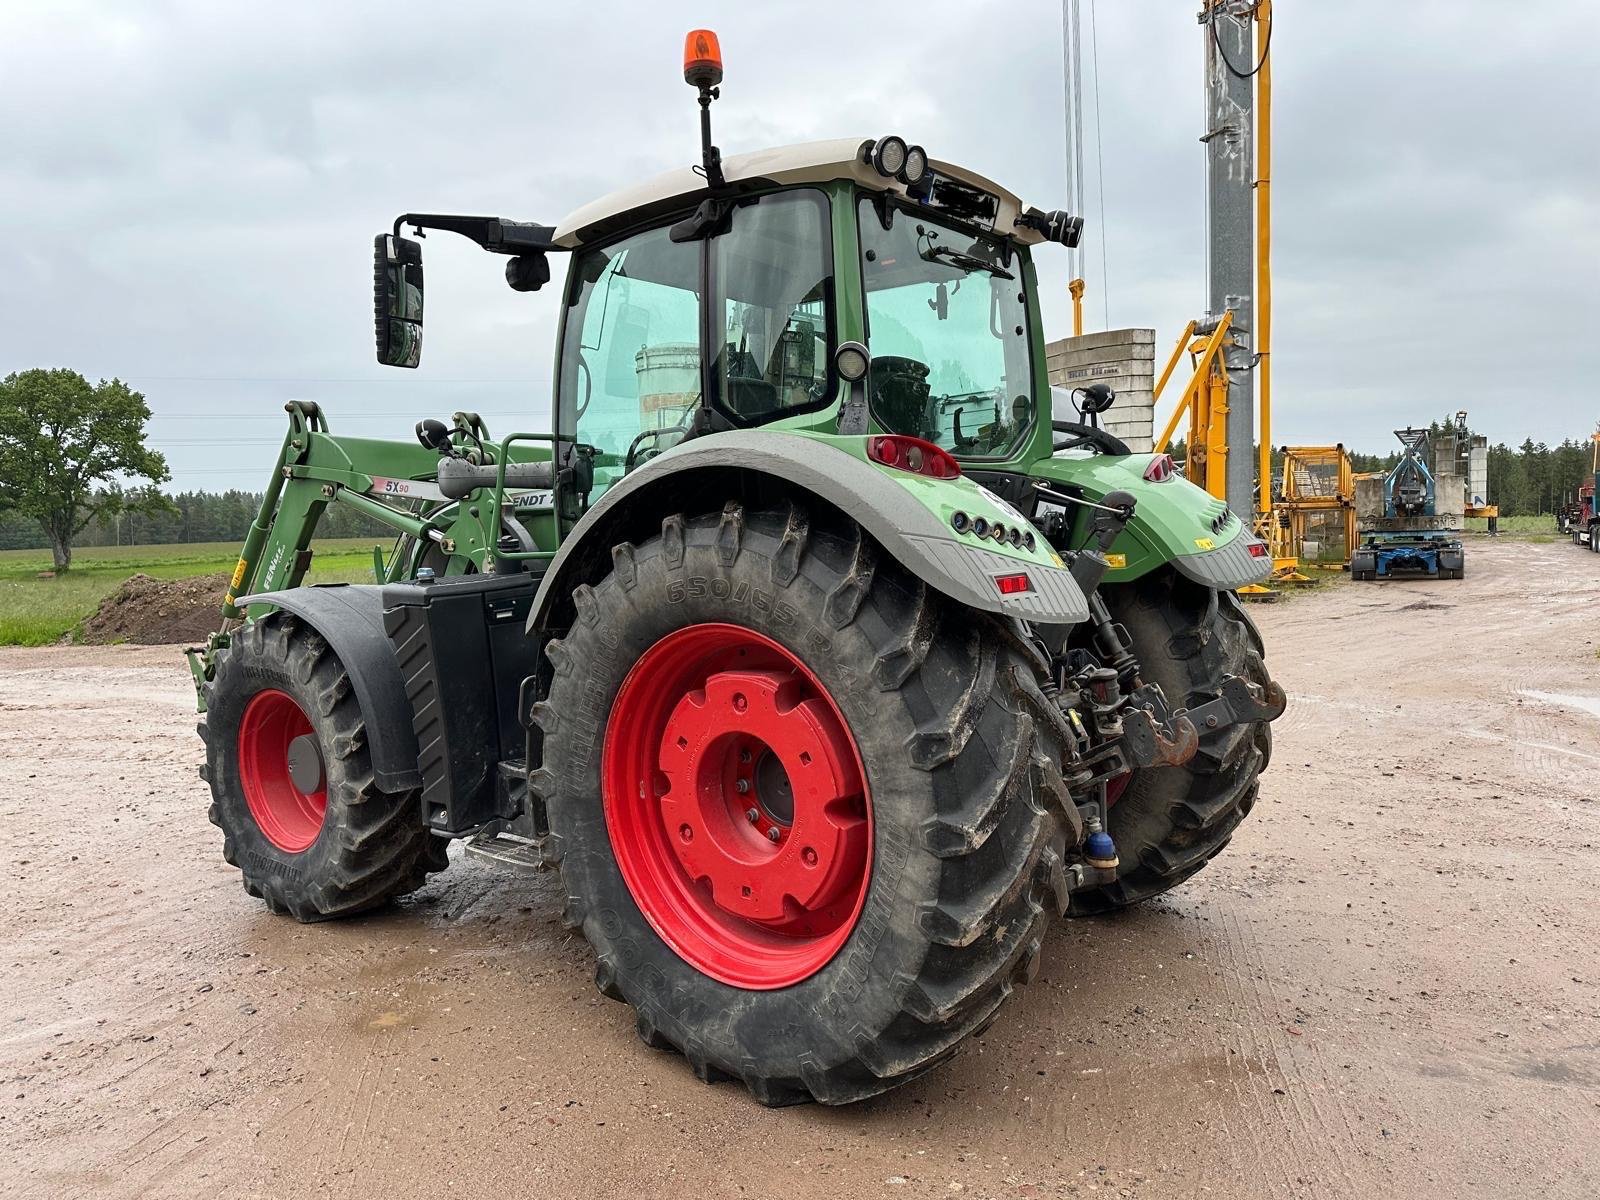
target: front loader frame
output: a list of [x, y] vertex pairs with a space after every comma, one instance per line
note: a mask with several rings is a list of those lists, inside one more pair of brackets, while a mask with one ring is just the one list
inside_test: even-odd
[[448, 499], [435, 484], [439, 455], [420, 444], [333, 435], [318, 404], [292, 400], [285, 405], [290, 425], [223, 599], [220, 628], [202, 646], [185, 650], [203, 713], [205, 684], [213, 674], [215, 651], [226, 646], [240, 619], [257, 618], [272, 610], [273, 604], [239, 604], [240, 598], [299, 587], [314, 559], [311, 543], [327, 506], [340, 503], [393, 529], [397, 542], [386, 560], [381, 548], [374, 547], [374, 582], [392, 583], [409, 577], [424, 555], [436, 558], [441, 576], [493, 570], [496, 559], [512, 562], [553, 557], [559, 538], [560, 478], [549, 492], [513, 492], [510, 502], [527, 537], [511, 535], [517, 546], [501, 545], [507, 535], [505, 463], [548, 460], [553, 452], [554, 434], [518, 433], [496, 443], [476, 413], [454, 413], [450, 439], [474, 462], [498, 464], [496, 488], [458, 501]]

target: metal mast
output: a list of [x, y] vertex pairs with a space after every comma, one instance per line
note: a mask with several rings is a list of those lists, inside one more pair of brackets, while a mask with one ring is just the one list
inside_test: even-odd
[[[1254, 0], [1211, 0], [1200, 15], [1201, 24], [1209, 26], [1206, 44], [1206, 113], [1207, 187], [1208, 305], [1213, 318], [1232, 311], [1230, 344], [1224, 349], [1227, 384], [1226, 442], [1227, 446], [1226, 499], [1233, 512], [1249, 526], [1255, 515], [1255, 345], [1256, 321], [1254, 287], [1256, 248], [1254, 216], [1253, 76], [1256, 63]], [[1263, 508], [1270, 502], [1270, 478], [1262, 478]]]

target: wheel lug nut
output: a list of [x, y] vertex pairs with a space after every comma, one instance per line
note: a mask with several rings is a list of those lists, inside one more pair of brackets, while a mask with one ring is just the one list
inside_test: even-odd
[[767, 836], [769, 840], [775, 843], [779, 841], [781, 836], [780, 830], [776, 827], [770, 827], [767, 831]]
[[739, 761], [744, 764], [747, 764], [751, 762], [752, 758], [751, 752], [747, 749], [744, 749], [739, 752]]
[[745, 814], [748, 821], [753, 824], [759, 821], [759, 810], [754, 807], [747, 809]]
[[746, 794], [750, 791], [751, 785], [748, 779], [741, 778], [736, 780], [735, 787], [737, 793], [741, 794]]

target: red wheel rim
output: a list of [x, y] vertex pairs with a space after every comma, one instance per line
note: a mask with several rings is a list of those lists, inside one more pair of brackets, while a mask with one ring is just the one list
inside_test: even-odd
[[602, 752], [603, 809], [617, 867], [644, 917], [676, 953], [704, 974], [736, 987], [768, 991], [798, 983], [822, 968], [849, 938], [868, 892], [872, 847], [870, 804], [860, 755], [839, 710], [817, 677], [784, 646], [756, 632], [729, 624], [707, 623], [670, 633], [645, 652], [624, 680], [613, 707]]
[[[325, 782], [308, 792], [296, 784], [290, 769], [290, 748], [297, 738], [314, 736], [311, 723], [296, 701], [284, 691], [269, 689], [256, 694], [246, 707], [239, 726], [238, 745], [240, 778], [248, 809], [263, 835], [277, 848], [294, 854], [304, 850], [316, 840], [323, 824], [327, 800]], [[319, 755], [316, 774], [321, 774]]]
[[1117, 803], [1131, 783], [1134, 773], [1130, 770], [1106, 780], [1106, 803], [1108, 807]]

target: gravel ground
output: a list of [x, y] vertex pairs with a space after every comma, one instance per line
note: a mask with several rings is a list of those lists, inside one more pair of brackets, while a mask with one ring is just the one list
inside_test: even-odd
[[588, 949], [561, 929], [556, 882], [464, 860], [389, 914], [312, 928], [271, 916], [243, 893], [208, 822], [187, 672], [175, 648], [93, 647], [0, 651], [0, 861], [8, 920], [0, 952], [0, 1193], [27, 1196], [650, 1196], [827, 1198], [938, 1196], [1574, 1196], [1600, 1195], [1600, 919], [1592, 882], [1600, 865], [1600, 561], [1567, 544], [1473, 543], [1466, 581], [1341, 585], [1257, 610], [1275, 673], [1292, 695], [1260, 804], [1221, 858], [1170, 897], [1118, 918], [1059, 924], [1038, 978], [959, 1059], [896, 1094], [851, 1109], [762, 1110], [737, 1087], [699, 1084], [682, 1060], [638, 1043], [628, 1011], [593, 992]]

